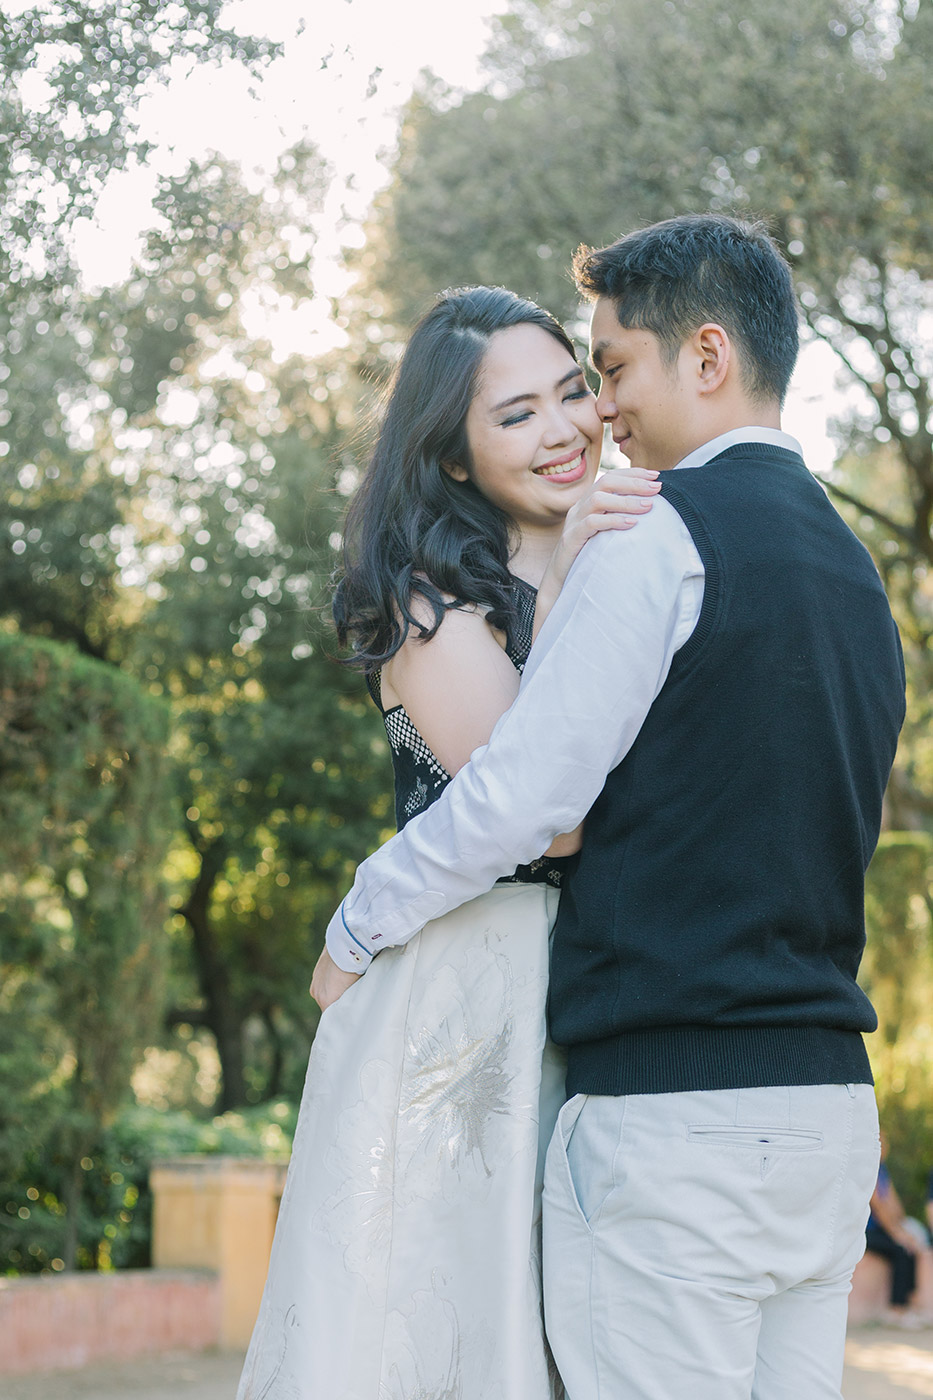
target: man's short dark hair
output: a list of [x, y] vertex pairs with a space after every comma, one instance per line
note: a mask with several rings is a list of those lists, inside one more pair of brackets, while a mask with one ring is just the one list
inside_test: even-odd
[[573, 260], [577, 288], [589, 298], [605, 297], [613, 302], [621, 325], [651, 331], [660, 339], [662, 357], [672, 366], [684, 342], [706, 321], [721, 325], [738, 345], [744, 388], [754, 399], [783, 401], [798, 353], [798, 315], [789, 266], [763, 223], [710, 214], [692, 214], [673, 218], [631, 233], [599, 251], [580, 246]]

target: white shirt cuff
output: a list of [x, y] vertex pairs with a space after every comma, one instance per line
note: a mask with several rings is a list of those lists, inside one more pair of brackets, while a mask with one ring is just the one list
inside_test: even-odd
[[346, 921], [343, 902], [330, 921], [326, 933], [326, 946], [332, 960], [342, 971], [350, 973], [365, 973], [372, 961], [375, 954], [360, 941], [355, 939]]

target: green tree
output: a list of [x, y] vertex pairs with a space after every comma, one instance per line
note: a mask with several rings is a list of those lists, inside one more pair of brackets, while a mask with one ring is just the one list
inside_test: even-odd
[[0, 11], [0, 216], [0, 280], [8, 302], [11, 289], [71, 283], [73, 274], [68, 234], [78, 218], [92, 214], [105, 179], [111, 173], [145, 161], [151, 147], [138, 135], [138, 102], [147, 85], [194, 64], [236, 58], [255, 72], [277, 52], [277, 46], [263, 39], [242, 36], [222, 23], [223, 0], [178, 0], [165, 6], [149, 0], [119, 0], [104, 7], [90, 0], [53, 0], [13, 12]]
[[67, 310], [58, 297], [33, 291], [9, 304], [0, 299], [0, 343], [4, 347], [0, 369], [0, 477], [2, 481], [0, 577], [3, 616], [32, 633], [74, 643], [84, 654], [101, 659], [115, 656], [123, 619], [117, 600], [116, 532], [128, 507], [119, 481], [109, 475], [87, 413], [102, 397], [91, 371], [90, 334], [80, 323], [72, 293]]
[[[0, 554], [0, 589], [7, 623], [34, 634], [74, 642], [83, 652], [124, 668], [171, 702], [178, 792], [177, 839], [168, 868], [175, 912], [170, 922], [176, 967], [169, 1023], [204, 1025], [214, 1034], [222, 1060], [224, 1107], [296, 1084], [316, 1020], [306, 989], [324, 924], [357, 859], [388, 823], [387, 762], [360, 679], [334, 664], [322, 619], [343, 497], [333, 486], [355, 468], [345, 437], [358, 395], [355, 375], [338, 362], [281, 361], [265, 338], [246, 333], [243, 304], [298, 307], [311, 297], [315, 227], [330, 174], [311, 147], [300, 146], [285, 156], [269, 190], [251, 194], [230, 164], [217, 159], [161, 185], [157, 226], [127, 284], [90, 299], [67, 283], [57, 288], [36, 282], [1, 306], [9, 374], [0, 386], [8, 490], [0, 521], [11, 547]], [[140, 51], [151, 41], [169, 54], [168, 39], [142, 35]], [[216, 18], [216, 6], [191, 7]]]
[[933, 1167], [933, 1134], [929, 1111], [931, 1032], [928, 1013], [933, 986], [933, 839], [926, 831], [884, 832], [869, 869], [866, 886], [867, 947], [860, 978], [879, 1015], [879, 1032], [872, 1038], [871, 1049], [881, 1121], [891, 1142], [891, 1165], [908, 1207], [922, 1217], [928, 1173]]
[[904, 471], [901, 451], [893, 442], [871, 444], [868, 440], [856, 444], [841, 459], [834, 474], [839, 508], [870, 549], [878, 565], [901, 633], [907, 672], [907, 714], [896, 765], [887, 793], [887, 825], [894, 829], [933, 831], [933, 573], [918, 551], [908, 548], [896, 522], [916, 521], [910, 480]]
[[[170, 753], [176, 798], [160, 913], [172, 951], [172, 976], [150, 981], [167, 1027], [205, 1026], [215, 1038], [222, 1062], [222, 1107], [298, 1088], [316, 1017], [306, 989], [325, 923], [357, 860], [391, 822], [387, 756], [360, 678], [331, 661], [332, 644], [323, 617], [342, 505], [357, 464], [348, 440], [364, 390], [351, 365], [296, 356], [283, 361], [265, 336], [244, 329], [244, 307], [299, 308], [312, 297], [314, 238], [330, 173], [312, 148], [301, 145], [284, 157], [268, 191], [249, 192], [230, 163], [217, 159], [162, 184], [154, 230], [127, 284], [92, 297], [79, 287], [71, 262], [70, 234], [76, 219], [89, 214], [108, 175], [147, 158], [134, 113], [145, 86], [186, 64], [236, 58], [258, 71], [276, 48], [223, 27], [220, 0], [161, 6], [130, 0], [107, 8], [65, 0], [0, 19], [0, 63], [3, 73], [0, 214], [0, 538], [0, 634], [68, 643], [112, 669], [114, 686], [135, 677], [172, 712]], [[54, 961], [35, 963], [11, 1026], [5, 1066], [27, 1065], [56, 996]], [[51, 939], [43, 906], [19, 907], [25, 938]], [[50, 1196], [47, 1222], [53, 1237], [64, 1185]], [[112, 1072], [127, 1088], [130, 1060], [118, 1058]], [[48, 1054], [61, 1063], [56, 1033], [49, 1035]], [[71, 1259], [80, 1211], [71, 1211]]]
[[80, 0], [57, 0], [9, 14], [0, 10], [0, 464], [0, 530], [10, 544], [0, 551], [0, 592], [3, 614], [37, 633], [72, 641], [87, 655], [114, 658], [124, 617], [115, 604], [117, 528], [128, 512], [94, 433], [102, 405], [93, 353], [94, 328], [87, 325], [71, 253], [70, 235], [77, 219], [91, 214], [107, 176], [145, 160], [150, 149], [137, 130], [137, 107], [146, 85], [166, 80], [171, 70], [234, 58], [257, 72], [277, 50], [265, 41], [240, 36], [221, 23], [222, 0], [184, 0], [164, 7], [145, 0], [123, 0], [105, 7]]
[[[127, 389], [127, 430], [145, 434], [146, 497], [161, 501], [171, 540], [171, 567], [156, 568], [149, 578], [161, 594], [135, 633], [134, 663], [174, 702], [187, 850], [177, 858], [189, 876], [177, 903], [190, 940], [197, 996], [170, 1011], [170, 1020], [206, 1025], [215, 1036], [223, 1068], [222, 1108], [276, 1093], [297, 1079], [316, 1020], [306, 989], [323, 928], [354, 864], [390, 821], [386, 757], [360, 679], [337, 666], [322, 618], [343, 500], [333, 483], [354, 464], [343, 442], [354, 388], [338, 365], [295, 359], [278, 364], [272, 347], [242, 328], [242, 308], [249, 292], [300, 302], [312, 294], [313, 223], [326, 187], [326, 172], [313, 151], [302, 146], [285, 157], [273, 185], [264, 195], [248, 196], [233, 169], [218, 160], [165, 189], [162, 206], [171, 226], [151, 240], [135, 279], [98, 312], [104, 325], [117, 318], [126, 352], [135, 364], [156, 367]], [[262, 1030], [249, 1055], [246, 1026]], [[181, 423], [173, 422], [172, 400], [186, 408]], [[185, 326], [184, 344], [171, 343]]]
[[175, 944], [190, 975], [186, 996], [168, 1011], [170, 1024], [207, 1026], [216, 1040], [223, 1068], [222, 1108], [272, 1094], [297, 1080], [316, 1021], [306, 989], [325, 923], [357, 860], [390, 822], [386, 754], [360, 678], [338, 666], [323, 618], [344, 496], [334, 486], [356, 469], [345, 431], [354, 424], [355, 380], [337, 361], [278, 360], [271, 344], [242, 326], [243, 306], [251, 299], [296, 305], [310, 297], [314, 227], [329, 175], [312, 149], [290, 151], [266, 193], [249, 194], [234, 167], [218, 158], [165, 184], [157, 206], [161, 219], [128, 283], [98, 297], [85, 311], [96, 406], [86, 421], [117, 518], [106, 542], [118, 566], [115, 604], [106, 609], [112, 654], [173, 703], [181, 839], [171, 862], [176, 893]]
[[0, 1060], [4, 1085], [0, 1116], [0, 1173], [9, 1180], [36, 1154], [43, 1136], [54, 1141], [59, 1178], [45, 1207], [13, 1202], [14, 1221], [0, 1217], [7, 1229], [35, 1211], [58, 1238], [65, 1267], [76, 1264], [84, 1177], [82, 1162], [122, 1101], [133, 1065], [160, 1022], [165, 961], [163, 868], [168, 841], [167, 707], [146, 694], [132, 678], [59, 644], [0, 634], [0, 822], [5, 833], [0, 858]]

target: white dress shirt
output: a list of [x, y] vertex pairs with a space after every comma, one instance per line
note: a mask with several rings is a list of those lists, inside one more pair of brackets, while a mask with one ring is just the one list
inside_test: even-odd
[[[405, 943], [427, 922], [492, 888], [497, 879], [540, 856], [558, 834], [574, 829], [587, 814], [610, 772], [624, 759], [667, 677], [674, 655], [692, 634], [701, 613], [705, 570], [688, 530], [670, 503], [660, 496], [631, 532], [604, 531], [589, 541], [579, 555], [530, 653], [516, 701], [498, 722], [487, 745], [476, 750], [435, 803], [359, 866], [354, 885], [327, 928], [326, 943], [333, 961], [346, 972], [363, 972], [381, 948]], [[674, 470], [699, 467], [729, 447], [742, 443], [770, 443], [803, 455], [796, 440], [775, 428], [747, 427], [722, 434], [685, 457]]]

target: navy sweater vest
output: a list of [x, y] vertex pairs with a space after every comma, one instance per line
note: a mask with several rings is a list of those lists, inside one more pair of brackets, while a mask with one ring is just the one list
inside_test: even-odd
[[861, 1034], [877, 1025], [873, 1010], [855, 979], [864, 944], [863, 877], [879, 833], [882, 800], [904, 714], [904, 671], [897, 632], [875, 566], [795, 453], [755, 443], [731, 448], [701, 468], [665, 473], [663, 493], [684, 520], [705, 566], [704, 600], [696, 631], [680, 651], [631, 751], [611, 773], [586, 822], [583, 850], [565, 882], [555, 934], [549, 1011], [553, 1038], [569, 1049], [568, 1093], [625, 1094], [797, 1084], [872, 1082]]

